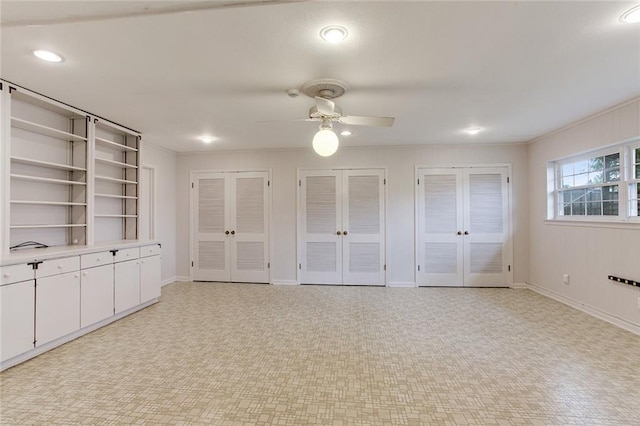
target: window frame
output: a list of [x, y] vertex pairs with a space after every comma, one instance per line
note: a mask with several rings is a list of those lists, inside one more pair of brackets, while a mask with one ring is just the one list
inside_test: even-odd
[[[640, 136], [624, 142], [593, 150], [553, 160], [547, 163], [547, 220], [553, 222], [596, 222], [607, 223], [635, 223], [640, 224], [640, 210], [637, 215], [632, 215], [630, 187], [635, 184], [640, 185], [640, 178], [636, 179], [634, 174], [636, 169], [640, 167], [640, 163], [635, 163], [635, 150], [640, 148]], [[587, 215], [587, 208], [585, 204], [585, 215], [564, 215], [560, 210], [563, 205], [561, 198], [566, 191], [603, 187], [618, 186], [618, 215]], [[562, 188], [563, 177], [562, 172], [564, 164], [590, 160], [599, 157], [605, 157], [613, 154], [619, 154], [620, 162], [620, 177], [618, 181], [589, 184], [568, 188]], [[603, 181], [607, 166], [603, 164]]]

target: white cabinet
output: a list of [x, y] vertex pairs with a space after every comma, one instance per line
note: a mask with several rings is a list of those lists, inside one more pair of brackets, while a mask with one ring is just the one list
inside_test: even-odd
[[69, 273], [41, 278], [37, 278], [36, 295], [36, 346], [39, 346], [76, 331], [80, 329], [80, 271], [69, 272]]
[[0, 312], [2, 316], [0, 323], [0, 360], [3, 361], [33, 349], [34, 345], [34, 319], [35, 285], [32, 267], [26, 265], [14, 265], [21, 269], [29, 270], [32, 278], [26, 281], [10, 283], [5, 275], [13, 275], [7, 271], [15, 266], [2, 268], [3, 284], [0, 288]]
[[300, 282], [306, 284], [385, 285], [385, 217], [384, 198], [385, 171], [381, 169], [362, 169], [360, 170], [307, 170], [301, 172], [299, 200], [300, 217], [299, 246], [299, 260]]
[[[161, 293], [160, 287], [161, 277], [161, 263], [159, 253], [151, 256], [140, 258], [140, 297], [142, 303], [159, 297]], [[157, 252], [153, 248], [149, 250], [144, 250], [148, 247], [142, 247], [140, 252]]]
[[[105, 265], [81, 270], [81, 304], [80, 308], [81, 316], [81, 327], [85, 327], [107, 318], [114, 314], [114, 267], [112, 263]], [[112, 257], [111, 253], [107, 254]]]
[[139, 259], [116, 263], [114, 268], [115, 278], [115, 315], [140, 304], [140, 270]]

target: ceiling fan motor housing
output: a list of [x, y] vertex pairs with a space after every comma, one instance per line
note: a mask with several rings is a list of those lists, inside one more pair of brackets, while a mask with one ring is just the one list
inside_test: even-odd
[[301, 88], [301, 92], [310, 97], [321, 97], [327, 99], [334, 99], [339, 97], [348, 91], [349, 87], [345, 82], [336, 79], [323, 78], [317, 79], [306, 82]]

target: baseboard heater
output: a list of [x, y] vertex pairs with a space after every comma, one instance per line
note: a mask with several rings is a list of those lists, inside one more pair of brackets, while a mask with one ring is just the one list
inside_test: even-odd
[[631, 285], [636, 287], [640, 287], [640, 282], [632, 280], [609, 275], [607, 279], [625, 284]]

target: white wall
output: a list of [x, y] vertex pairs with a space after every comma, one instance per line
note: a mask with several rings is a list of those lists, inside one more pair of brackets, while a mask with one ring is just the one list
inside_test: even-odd
[[189, 277], [189, 233], [190, 171], [211, 171], [258, 170], [272, 169], [272, 195], [273, 199], [272, 232], [271, 282], [294, 282], [296, 278], [296, 215], [297, 179], [297, 168], [388, 167], [387, 232], [387, 280], [389, 284], [414, 283], [414, 180], [415, 166], [443, 166], [477, 164], [511, 163], [513, 167], [514, 203], [514, 283], [524, 283], [528, 277], [528, 250], [527, 145], [509, 145], [483, 146], [460, 145], [443, 147], [347, 148], [342, 146], [337, 154], [327, 159], [318, 156], [310, 149], [246, 151], [206, 153], [180, 153], [177, 158], [176, 204], [177, 208], [177, 276]]
[[153, 145], [143, 139], [142, 146], [141, 160], [142, 166], [155, 167], [156, 191], [156, 234], [155, 239], [162, 242], [162, 280], [163, 284], [174, 281], [176, 276], [176, 184], [175, 180], [176, 174], [176, 153]]
[[[552, 134], [533, 141], [529, 144], [529, 189], [531, 210], [529, 227], [530, 247], [529, 280], [531, 284], [547, 294], [584, 309], [629, 329], [640, 331], [639, 288], [608, 281], [607, 274], [640, 280], [640, 229], [639, 225], [613, 228], [591, 223], [574, 226], [546, 222], [547, 162], [553, 160], [623, 141], [640, 134], [640, 99], [637, 99], [587, 119]], [[570, 284], [563, 284], [562, 273], [570, 273]]]

